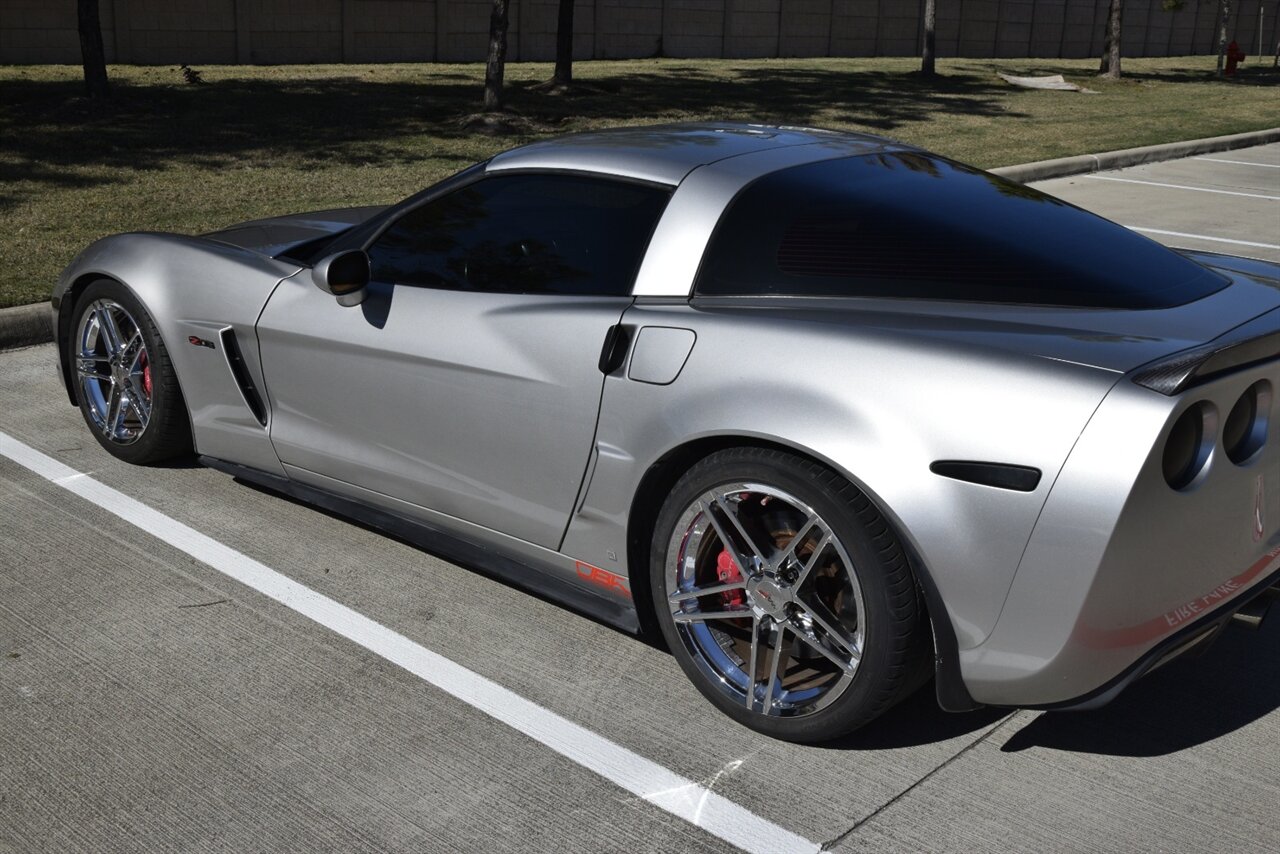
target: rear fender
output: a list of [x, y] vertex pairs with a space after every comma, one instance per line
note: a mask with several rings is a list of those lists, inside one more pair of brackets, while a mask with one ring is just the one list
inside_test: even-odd
[[[1059, 468], [1117, 375], [1081, 366], [920, 342], [873, 331], [853, 335], [839, 325], [795, 321], [771, 312], [653, 305], [631, 307], [623, 319], [629, 324], [695, 329], [697, 341], [677, 379], [666, 385], [631, 380], [627, 364], [606, 378], [593, 469], [562, 546], [566, 553], [625, 575], [648, 572], [627, 562], [628, 527], [636, 500], [660, 503], [664, 496], [640, 496], [640, 486], [650, 468], [689, 442], [737, 440], [744, 444], [767, 443], [795, 449], [842, 474], [875, 501], [935, 583], [961, 650], [981, 643], [995, 623], [1030, 533]], [[937, 460], [976, 460], [1038, 468], [1043, 475], [1031, 491], [1002, 489], [934, 474], [929, 467]], [[806, 342], [803, 358], [794, 356], [798, 340]]]

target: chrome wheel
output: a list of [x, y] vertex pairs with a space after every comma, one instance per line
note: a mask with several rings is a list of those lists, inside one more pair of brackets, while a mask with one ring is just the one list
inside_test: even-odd
[[152, 406], [152, 386], [151, 363], [142, 330], [132, 315], [121, 304], [109, 299], [99, 299], [90, 304], [81, 314], [73, 346], [74, 371], [87, 413], [100, 434], [113, 444], [126, 445], [136, 442], [146, 430], [151, 418]]
[[667, 604], [677, 635], [700, 672], [719, 693], [742, 708], [765, 716], [796, 717], [814, 714], [834, 702], [850, 688], [862, 662], [865, 638], [863, 593], [854, 564], [830, 525], [806, 504], [786, 491], [760, 483], [730, 482], [704, 492], [684, 510], [673, 530], [665, 573]]

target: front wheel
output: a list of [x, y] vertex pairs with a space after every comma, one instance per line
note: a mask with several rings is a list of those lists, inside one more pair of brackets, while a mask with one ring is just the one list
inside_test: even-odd
[[186, 407], [170, 359], [153, 321], [138, 300], [120, 282], [102, 279], [89, 285], [76, 301], [67, 350], [77, 401], [88, 427], [100, 444], [114, 456], [134, 464], [153, 464], [192, 452], [192, 442]]
[[881, 714], [928, 678], [928, 633], [914, 580], [900, 544], [872, 503], [852, 484], [819, 464], [781, 451], [743, 447], [715, 453], [693, 466], [672, 490], [660, 513], [651, 550], [654, 605], [666, 640], [687, 675], [711, 702], [745, 725], [772, 736], [799, 742], [821, 742], [845, 735]]

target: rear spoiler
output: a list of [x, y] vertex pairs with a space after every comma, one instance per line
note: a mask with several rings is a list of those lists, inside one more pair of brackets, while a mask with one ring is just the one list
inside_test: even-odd
[[1188, 389], [1233, 372], [1280, 358], [1280, 309], [1274, 309], [1205, 345], [1163, 358], [1138, 369], [1133, 376], [1133, 383], [1168, 396], [1174, 396]]

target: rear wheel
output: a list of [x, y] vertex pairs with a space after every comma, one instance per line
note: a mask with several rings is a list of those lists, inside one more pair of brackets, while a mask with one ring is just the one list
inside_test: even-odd
[[719, 451], [696, 464], [673, 488], [656, 525], [652, 553], [654, 605], [667, 642], [684, 670], [708, 699], [740, 722], [775, 737], [804, 742], [826, 741], [844, 735], [875, 718], [923, 682], [929, 673], [928, 634], [914, 581], [899, 542], [871, 502], [848, 481], [814, 462], [782, 452], [753, 447]]
[[76, 397], [85, 421], [100, 444], [118, 458], [137, 464], [153, 464], [192, 452], [192, 443], [185, 403], [166, 350], [153, 321], [135, 297], [116, 281], [100, 280], [89, 285], [77, 301], [72, 321], [68, 355]]

